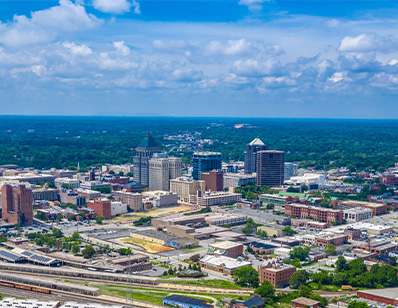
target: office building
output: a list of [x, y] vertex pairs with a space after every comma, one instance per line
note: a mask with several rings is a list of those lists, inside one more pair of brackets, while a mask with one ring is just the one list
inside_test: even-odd
[[301, 204], [290, 203], [285, 205], [285, 215], [303, 219], [311, 219], [317, 221], [331, 224], [332, 223], [342, 223], [344, 215], [342, 210], [338, 210], [318, 207]]
[[196, 196], [198, 190], [204, 191], [205, 189], [205, 182], [201, 180], [197, 181], [195, 181], [189, 178], [180, 177], [180, 178], [170, 180], [170, 191], [171, 191], [177, 194], [180, 201], [183, 202], [190, 202], [191, 195], [192, 196]]
[[172, 157], [170, 157], [168, 158], [169, 162], [169, 179], [175, 179], [181, 177], [182, 173], [182, 162], [180, 158]]
[[7, 222], [12, 224], [31, 225], [33, 224], [33, 202], [32, 191], [26, 188], [23, 184], [15, 188], [10, 185], [5, 184], [2, 188], [1, 192], [2, 204], [2, 214], [3, 220]]
[[126, 204], [129, 208], [135, 212], [139, 212], [143, 210], [143, 198], [142, 194], [138, 193], [134, 193], [125, 191], [118, 191], [114, 193], [114, 200], [116, 201], [120, 201]]
[[289, 283], [291, 276], [296, 272], [296, 267], [276, 261], [272, 261], [264, 266], [260, 266], [258, 270], [259, 272], [260, 283], [262, 283], [266, 280], [272, 284], [276, 288], [281, 288], [286, 287]]
[[343, 210], [345, 220], [351, 222], [355, 222], [371, 218], [373, 216], [372, 211], [372, 209], [366, 208], [361, 208], [357, 207], [359, 208], [352, 208]]
[[257, 172], [257, 152], [267, 150], [267, 146], [258, 138], [255, 138], [254, 140], [246, 145], [245, 158], [245, 174], [251, 174]]
[[289, 180], [291, 177], [296, 176], [297, 176], [298, 172], [298, 164], [296, 164], [289, 162], [285, 162], [284, 167], [284, 180]]
[[269, 150], [265, 151], [261, 151], [257, 152], [257, 180], [256, 182], [258, 186], [278, 187], [284, 184], [284, 162], [285, 152], [281, 151], [274, 151]]
[[166, 191], [169, 190], [169, 183], [170, 173], [169, 160], [165, 154], [155, 153], [152, 158], [149, 159], [149, 191], [158, 190], [162, 190]]
[[198, 191], [197, 194], [196, 202], [198, 205], [205, 206], [210, 206], [219, 205], [225, 203], [234, 203], [240, 201], [241, 199], [242, 194], [240, 193], [224, 192], [210, 192]]
[[256, 174], [249, 174], [229, 173], [224, 173], [223, 182], [223, 186], [224, 188], [235, 187], [240, 187], [245, 185], [252, 184], [256, 183]]
[[206, 191], [213, 191], [211, 192], [223, 191], [223, 172], [214, 170], [206, 173], [202, 172], [200, 176], [201, 180], [205, 181], [205, 187]]
[[211, 152], [197, 152], [193, 154], [193, 171], [192, 175], [194, 180], [199, 180], [202, 172], [208, 172], [214, 170], [221, 170], [222, 164], [222, 157], [221, 153]]
[[63, 185], [68, 186], [65, 188], [68, 188], [75, 189], [80, 187], [80, 181], [76, 179], [69, 178], [65, 177], [67, 178], [56, 178], [54, 181], [56, 187], [58, 188], [62, 188]]
[[149, 159], [156, 153], [160, 153], [161, 149], [151, 135], [146, 135], [145, 137], [136, 149], [136, 155], [133, 159], [134, 169], [134, 179], [135, 181], [147, 186], [149, 185]]

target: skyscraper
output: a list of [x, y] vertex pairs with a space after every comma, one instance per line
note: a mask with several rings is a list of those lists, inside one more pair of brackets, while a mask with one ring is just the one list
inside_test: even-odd
[[292, 177], [297, 175], [298, 171], [298, 164], [296, 164], [289, 162], [285, 162], [284, 167], [284, 180], [288, 180]]
[[284, 182], [284, 168], [285, 152], [279, 151], [266, 150], [257, 152], [257, 178], [256, 182], [258, 186], [262, 186], [266, 185], [272, 187], [276, 187], [281, 186]]
[[170, 172], [169, 177], [171, 179], [175, 179], [181, 177], [182, 173], [182, 163], [181, 158], [171, 157], [169, 157], [169, 168]]
[[200, 178], [200, 174], [203, 172], [208, 172], [214, 170], [221, 170], [222, 162], [222, 157], [221, 153], [213, 152], [197, 152], [193, 154], [193, 171], [192, 175], [194, 180], [199, 180]]
[[251, 173], [257, 172], [257, 152], [260, 151], [267, 150], [267, 146], [258, 138], [255, 138], [254, 140], [246, 145], [245, 158], [245, 174], [253, 174]]
[[153, 157], [149, 159], [149, 191], [157, 190], [161, 190], [168, 191], [169, 189], [169, 183], [170, 173], [169, 160], [166, 154], [155, 153]]
[[134, 179], [135, 181], [147, 186], [149, 185], [149, 160], [153, 155], [155, 153], [160, 153], [161, 149], [151, 135], [146, 135], [145, 137], [136, 149], [136, 155], [133, 159], [134, 171]]
[[25, 185], [20, 185], [16, 188], [6, 184], [2, 188], [2, 214], [3, 220], [12, 224], [33, 225], [33, 205], [32, 190], [26, 189]]

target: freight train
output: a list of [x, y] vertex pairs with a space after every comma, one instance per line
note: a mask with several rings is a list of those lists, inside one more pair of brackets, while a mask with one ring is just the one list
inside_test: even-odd
[[26, 290], [36, 292], [48, 294], [51, 294], [51, 290], [46, 288], [42, 288], [33, 286], [30, 286], [22, 284], [10, 282], [2, 281], [0, 281], [0, 286], [3, 286], [13, 288]]

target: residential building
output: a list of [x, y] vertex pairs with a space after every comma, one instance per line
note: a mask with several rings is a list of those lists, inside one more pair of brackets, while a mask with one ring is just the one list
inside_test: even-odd
[[124, 191], [117, 191], [116, 193], [115, 191], [113, 196], [115, 201], [120, 201], [126, 204], [131, 210], [135, 212], [139, 212], [143, 210], [143, 195], [139, 193], [135, 193]]
[[19, 185], [17, 188], [7, 184], [2, 187], [1, 193], [2, 205], [2, 216], [3, 220], [11, 224], [32, 225], [33, 223], [33, 203], [32, 192], [30, 189], [26, 189], [25, 185]]
[[289, 283], [291, 276], [296, 272], [296, 267], [291, 265], [276, 261], [271, 261], [266, 264], [258, 268], [260, 283], [262, 283], [266, 280], [272, 284], [276, 288], [281, 288], [286, 287]]
[[298, 218], [307, 219], [311, 219], [316, 221], [330, 223], [330, 224], [335, 223], [343, 223], [343, 210], [338, 210], [318, 207], [300, 204], [291, 203], [285, 205], [285, 215], [292, 216]]
[[372, 209], [366, 208], [362, 208], [356, 207], [358, 208], [352, 208], [343, 210], [345, 220], [351, 222], [355, 222], [371, 218], [373, 215], [373, 213]]
[[265, 151], [261, 151], [257, 152], [257, 175], [256, 182], [258, 186], [262, 186], [266, 185], [272, 187], [278, 187], [283, 185], [284, 181], [284, 168], [285, 152], [281, 151], [274, 151], [269, 150]]
[[211, 170], [213, 171], [207, 172], [208, 173], [203, 172], [199, 175], [201, 180], [205, 181], [205, 187], [206, 191], [213, 191], [211, 192], [223, 191], [223, 172], [221, 171]]
[[250, 174], [230, 173], [224, 173], [223, 180], [223, 188], [236, 187], [240, 187], [245, 185], [252, 184], [256, 183], [256, 174]]
[[284, 179], [285, 181], [290, 179], [291, 177], [296, 176], [297, 176], [298, 172], [298, 164], [293, 163], [289, 162], [285, 162], [284, 165]]
[[87, 207], [93, 209], [97, 216], [101, 216], [105, 218], [106, 219], [111, 219], [112, 217], [111, 204], [111, 200], [110, 200], [106, 198], [98, 198], [100, 199], [89, 200], [87, 203]]
[[199, 261], [202, 269], [205, 269], [218, 272], [230, 276], [232, 276], [235, 271], [239, 268], [247, 266], [251, 266], [251, 262], [243, 260], [245, 258], [239, 257], [236, 259], [224, 256], [219, 256], [207, 255]]
[[196, 195], [198, 190], [203, 191], [205, 190], [205, 182], [201, 180], [197, 181], [188, 178], [182, 177], [178, 177], [180, 178], [170, 180], [170, 191], [171, 191], [177, 194], [180, 201], [185, 202], [190, 202], [190, 196], [195, 195]]
[[216, 255], [222, 255], [233, 258], [236, 258], [243, 255], [243, 248], [244, 248], [243, 244], [230, 241], [219, 241], [221, 242], [217, 242], [208, 245], [209, 247], [207, 254]]
[[249, 174], [256, 173], [257, 171], [257, 152], [267, 150], [267, 146], [258, 138], [255, 138], [254, 140], [246, 145], [245, 158], [244, 164], [245, 168], [245, 174]]
[[211, 152], [195, 152], [193, 155], [193, 171], [192, 175], [194, 180], [199, 180], [202, 172], [208, 172], [214, 170], [221, 170], [222, 164], [222, 157], [221, 153]]
[[133, 159], [134, 169], [134, 180], [137, 182], [147, 186], [149, 185], [149, 161], [155, 153], [160, 153], [161, 149], [154, 139], [151, 135], [146, 135], [144, 139], [141, 142], [136, 149], [136, 155]]
[[224, 192], [208, 192], [198, 191], [197, 194], [197, 199], [196, 203], [199, 205], [204, 206], [210, 206], [219, 205], [223, 203], [230, 203], [230, 202], [234, 203], [240, 201], [241, 199], [242, 194], [240, 193]]
[[166, 155], [167, 154], [154, 153], [153, 157], [149, 159], [149, 191], [156, 190], [160, 190], [169, 191], [169, 183], [170, 173], [169, 160]]

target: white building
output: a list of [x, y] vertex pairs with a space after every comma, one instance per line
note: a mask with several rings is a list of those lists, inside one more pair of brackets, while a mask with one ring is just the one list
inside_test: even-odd
[[169, 190], [169, 181], [170, 173], [169, 160], [165, 154], [155, 153], [153, 158], [149, 159], [149, 190]]
[[250, 174], [229, 173], [224, 173], [223, 178], [223, 186], [224, 188], [235, 187], [239, 187], [256, 182], [256, 173]]
[[212, 206], [230, 202], [237, 202], [241, 200], [241, 198], [242, 194], [238, 193], [224, 192], [210, 192], [198, 191], [197, 194], [197, 204], [203, 206]]
[[347, 221], [351, 222], [355, 222], [371, 218], [373, 216], [372, 211], [372, 209], [366, 208], [361, 208], [357, 207], [359, 208], [352, 208], [343, 210], [344, 219]]
[[61, 188], [64, 184], [68, 185], [73, 189], [79, 188], [80, 186], [80, 181], [76, 179], [70, 178], [66, 178], [66, 177], [64, 178], [56, 178], [54, 181], [55, 185], [57, 188]]
[[114, 200], [116, 201], [120, 201], [128, 205], [129, 208], [135, 212], [138, 212], [143, 210], [143, 198], [142, 194], [123, 191], [116, 191], [114, 194]]
[[189, 178], [183, 177], [178, 177], [180, 178], [170, 180], [170, 191], [171, 191], [177, 194], [180, 201], [185, 202], [190, 202], [190, 196], [195, 195], [196, 195], [198, 190], [205, 190], [205, 181], [201, 180], [197, 181], [195, 181]]
[[286, 184], [299, 185], [305, 185], [309, 187], [311, 190], [311, 187], [315, 187], [323, 186], [325, 185], [326, 175], [323, 173], [307, 173], [302, 176], [294, 176], [289, 179], [289, 180], [285, 181]]
[[173, 157], [169, 157], [169, 179], [175, 179], [181, 177], [182, 173], [182, 162], [180, 158]]
[[284, 179], [285, 181], [290, 179], [291, 177], [296, 176], [297, 176], [298, 172], [298, 164], [296, 164], [289, 162], [285, 162], [284, 167]]
[[125, 175], [127, 175], [127, 173], [132, 173], [133, 171], [133, 164], [116, 165], [106, 164], [108, 165], [103, 165], [101, 169], [104, 172], [114, 171], [117, 175], [121, 173], [121, 172]]
[[88, 189], [91, 190], [95, 188], [100, 188], [111, 187], [111, 185], [112, 184], [103, 182], [97, 181], [85, 181], [80, 184], [80, 188], [84, 189]]
[[153, 207], [161, 207], [174, 205], [178, 204], [178, 195], [175, 193], [167, 191], [163, 191], [157, 190], [159, 191], [151, 191], [143, 192], [143, 201], [144, 203], [148, 202], [152, 203]]
[[124, 214], [128, 212], [127, 206], [128, 205], [124, 203], [119, 201], [113, 201], [115, 202], [111, 202], [111, 215], [112, 217], [115, 216], [122, 214]]
[[10, 308], [56, 308], [60, 307], [60, 302], [58, 301], [43, 301], [35, 299], [18, 299], [11, 297], [4, 297], [0, 302], [0, 306], [1, 308], [5, 307]]

